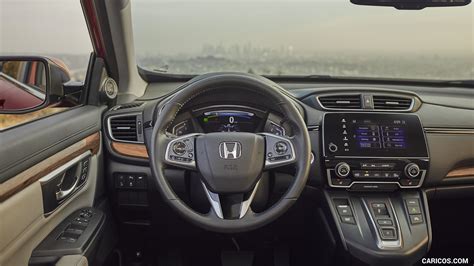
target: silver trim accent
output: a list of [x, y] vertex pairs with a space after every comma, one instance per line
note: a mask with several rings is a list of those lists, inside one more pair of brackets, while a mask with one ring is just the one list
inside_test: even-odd
[[254, 198], [257, 190], [259, 186], [261, 179], [256, 183], [256, 184], [251, 194], [248, 199], [242, 202], [241, 205], [239, 219], [243, 218], [246, 214], [247, 213]]
[[[315, 96], [315, 97], [320, 107], [322, 107], [323, 110], [336, 110], [341, 111], [345, 110], [350, 111], [361, 111], [365, 110], [362, 107], [362, 93], [346, 93], [348, 94], [342, 93], [331, 93], [327, 94], [319, 95]], [[360, 101], [361, 107], [360, 109], [347, 108], [349, 109], [339, 108], [328, 108], [323, 105], [320, 100], [320, 97], [331, 97], [333, 96], [358, 96], [360, 97]]]
[[[208, 189], [203, 181], [201, 181], [201, 183], [206, 193], [206, 195], [214, 211], [219, 218], [224, 219], [221, 206], [219, 194], [213, 192]], [[243, 218], [246, 215], [255, 196], [261, 180], [259, 180], [256, 184], [251, 194], [248, 199], [243, 201], [240, 205], [239, 219]]]
[[57, 185], [59, 189], [60, 190], [55, 193], [56, 195], [56, 200], [59, 201], [63, 200], [64, 199], [70, 195], [76, 189], [79, 182], [80, 176], [76, 176], [73, 184], [69, 189], [65, 190], [60, 189], [60, 187], [62, 184], [64, 180], [64, 177], [65, 173], [63, 173], [63, 176], [59, 184]]
[[[415, 163], [410, 163], [406, 165], [404, 169], [405, 175], [406, 173], [409, 177], [413, 178], [416, 178], [419, 174], [421, 170], [420, 170], [419, 166]], [[416, 168], [417, 172], [417, 173], [418, 174], [414, 175], [409, 171], [409, 167], [410, 168], [412, 167]]]
[[213, 192], [209, 191], [203, 181], [201, 179], [201, 183], [206, 193], [205, 193], [210, 203], [212, 208], [216, 214], [219, 218], [224, 219], [223, 216], [219, 195]]
[[[118, 86], [115, 80], [109, 77], [106, 77], [102, 82], [100, 88], [110, 100], [112, 100], [116, 98], [118, 94]], [[112, 94], [109, 94], [106, 88], [107, 83], [111, 83], [113, 87], [113, 91]], [[114, 110], [117, 110], [120, 106], [120, 105], [114, 108], [117, 108]]]
[[[142, 144], [145, 142], [141, 141], [133, 141], [119, 140], [114, 137], [112, 133], [111, 126], [111, 119], [119, 117], [132, 116], [136, 116], [137, 118], [140, 114], [141, 116], [141, 112], [134, 112], [130, 113], [126, 113], [122, 114], [111, 115], [107, 117], [107, 125], [108, 135], [113, 141], [120, 142], [129, 143]], [[137, 140], [138, 138], [138, 130], [137, 133]]]
[[436, 128], [426, 127], [428, 128], [424, 128], [424, 129], [426, 133], [435, 134], [474, 134], [474, 129], [462, 128]]
[[309, 125], [311, 126], [307, 126], [308, 131], [319, 131], [319, 126], [317, 125]]
[[417, 188], [421, 187], [424, 181], [427, 170], [421, 170], [422, 175], [421, 176], [419, 184], [416, 186], [405, 186], [401, 185], [398, 181], [352, 181], [350, 185], [345, 186], [341, 185], [336, 185], [332, 184], [331, 180], [331, 176], [330, 173], [331, 169], [327, 169], [326, 172], [327, 176], [327, 180], [330, 187], [337, 188], [350, 188], [355, 184], [396, 184], [401, 188]]
[[[415, 102], [415, 98], [412, 96], [408, 96], [402, 95], [404, 96], [385, 94], [372, 94], [372, 99], [374, 106], [373, 110], [379, 112], [387, 112], [385, 111], [394, 112], [411, 112], [414, 108]], [[397, 97], [401, 98], [410, 99], [411, 101], [410, 106], [407, 108], [409, 109], [376, 109], [375, 106], [374, 96], [380, 96]], [[391, 105], [396, 105], [398, 104], [398, 102], [395, 104], [395, 102], [388, 102], [386, 103], [391, 103]]]
[[[401, 234], [401, 230], [399, 225], [399, 221], [394, 209], [391, 201], [388, 197], [388, 202], [390, 206], [390, 208], [395, 220], [397, 233], [398, 237], [398, 240], [382, 240], [380, 236], [380, 233], [378, 229], [374, 219], [371, 211], [367, 205], [367, 204], [366, 200], [362, 198], [362, 201], [366, 210], [369, 214], [370, 220], [376, 232], [377, 242], [377, 246], [381, 249], [397, 249], [401, 247], [402, 245], [403, 239]], [[388, 226], [391, 228], [394, 226]], [[380, 227], [383, 228], [385, 227]]]
[[[342, 178], [343, 178], [347, 177], [350, 173], [351, 169], [349, 165], [347, 163], [343, 162], [339, 162], [335, 167], [334, 169], [336, 173], [336, 175]], [[347, 168], [348, 170], [346, 174], [341, 173], [340, 171], [340, 167], [344, 167], [343, 166]]]
[[62, 165], [45, 176], [40, 179], [39, 180], [40, 183], [46, 183], [68, 169], [69, 168], [83, 160], [85, 158], [91, 155], [91, 151], [87, 151], [82, 154], [72, 159], [66, 163]]
[[291, 152], [291, 158], [289, 159], [284, 160], [275, 162], [270, 162], [267, 158], [268, 147], [265, 148], [265, 155], [264, 153], [265, 159], [265, 164], [264, 168], [267, 169], [267, 167], [275, 167], [277, 166], [289, 164], [295, 161], [296, 161], [296, 151], [292, 142], [289, 138], [287, 138], [268, 133], [257, 133], [264, 136], [266, 136], [273, 137], [279, 139], [280, 139], [290, 144]]

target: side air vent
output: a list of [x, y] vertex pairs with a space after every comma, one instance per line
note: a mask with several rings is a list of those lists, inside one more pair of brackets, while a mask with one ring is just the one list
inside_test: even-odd
[[382, 95], [373, 95], [374, 109], [377, 110], [409, 110], [412, 108], [413, 102], [413, 98], [405, 97], [392, 96]]
[[338, 95], [324, 96], [318, 97], [318, 99], [322, 107], [329, 109], [360, 109], [362, 108], [361, 101], [361, 95], [356, 94], [358, 95]]
[[136, 102], [132, 103], [119, 105], [118, 106], [113, 109], [115, 110], [120, 110], [125, 109], [138, 107], [142, 105], [144, 103], [142, 102]]
[[141, 115], [135, 114], [128, 114], [124, 115], [120, 115], [112, 116], [108, 118], [108, 126], [110, 134], [112, 139], [117, 141], [132, 142], [136, 142], [138, 143], [143, 142], [143, 138], [142, 133], [143, 132], [142, 127]]

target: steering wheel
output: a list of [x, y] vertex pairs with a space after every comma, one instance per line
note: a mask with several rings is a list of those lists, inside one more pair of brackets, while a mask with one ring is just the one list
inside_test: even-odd
[[[287, 211], [299, 197], [307, 181], [310, 164], [310, 142], [305, 123], [300, 113], [290, 98], [283, 93], [283, 89], [268, 79], [250, 74], [225, 73], [202, 76], [192, 80], [183, 86], [162, 108], [153, 128], [150, 160], [153, 173], [159, 190], [168, 204], [187, 220], [196, 225], [207, 230], [225, 233], [233, 233], [253, 230], [269, 223]], [[271, 100], [280, 113], [285, 115], [292, 127], [293, 136], [289, 137], [263, 133], [229, 132], [209, 133], [205, 134], [197, 133], [177, 137], [169, 133], [168, 129], [182, 107], [202, 93], [230, 89], [256, 92], [267, 100]], [[197, 213], [187, 205], [174, 193], [165, 176], [164, 169], [169, 165], [199, 172], [201, 176], [201, 183], [211, 206], [210, 211], [206, 214]], [[281, 199], [271, 207], [260, 213], [253, 212], [250, 206], [259, 184], [261, 175], [265, 170], [294, 163], [296, 170], [293, 182]]]

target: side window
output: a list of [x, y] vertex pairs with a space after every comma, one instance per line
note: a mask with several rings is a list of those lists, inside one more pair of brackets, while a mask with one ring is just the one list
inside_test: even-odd
[[68, 97], [62, 89], [61, 83], [72, 82], [84, 82], [86, 76], [89, 58], [92, 47], [81, 5], [79, 0], [0, 0], [0, 131], [49, 115], [67, 110], [81, 103], [75, 97]]

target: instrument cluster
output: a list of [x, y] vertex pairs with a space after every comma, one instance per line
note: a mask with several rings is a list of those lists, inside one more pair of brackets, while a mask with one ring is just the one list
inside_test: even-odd
[[289, 129], [282, 123], [283, 119], [279, 116], [270, 112], [245, 106], [212, 106], [188, 111], [178, 115], [176, 122], [172, 125], [172, 129], [171, 133], [178, 136], [194, 133], [231, 132], [250, 132], [252, 133], [265, 132], [280, 136], [288, 135]]

